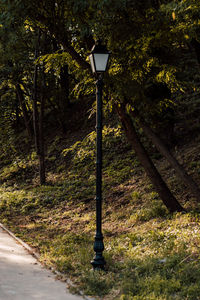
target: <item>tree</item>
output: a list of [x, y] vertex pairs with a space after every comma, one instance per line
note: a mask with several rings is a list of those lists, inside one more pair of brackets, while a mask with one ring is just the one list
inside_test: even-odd
[[[11, 25], [15, 24], [18, 28], [26, 28], [27, 24], [34, 32], [38, 27], [42, 33], [48, 37], [50, 46], [47, 51], [42, 52], [36, 63], [45, 65], [46, 83], [50, 87], [49, 81], [53, 78], [55, 88], [59, 86], [62, 95], [56, 107], [62, 106], [63, 112], [61, 122], [65, 131], [64, 117], [67, 107], [67, 101], [63, 101], [68, 94], [69, 89], [64, 89], [65, 85], [70, 86], [69, 78], [75, 78], [71, 89], [77, 90], [77, 86], [85, 94], [89, 92], [87, 86], [91, 87], [90, 67], [87, 58], [88, 51], [95, 39], [100, 38], [107, 42], [109, 48], [112, 52], [112, 61], [109, 75], [106, 80], [107, 98], [111, 107], [120, 102], [118, 111], [127, 133], [128, 137], [135, 149], [139, 154], [140, 159], [155, 187], [170, 210], [181, 210], [182, 208], [169, 192], [161, 192], [164, 182], [159, 178], [159, 174], [155, 175], [155, 169], [139, 141], [134, 127], [126, 110], [121, 111], [119, 107], [126, 107], [127, 99], [131, 110], [137, 109], [144, 120], [155, 127], [166, 114], [172, 100], [170, 94], [180, 89], [183, 84], [178, 74], [181, 69], [179, 58], [182, 48], [186, 43], [183, 33], [180, 29], [181, 19], [175, 24], [174, 8], [177, 4], [181, 15], [181, 9], [187, 9], [190, 2], [193, 6], [193, 11], [196, 10], [194, 1], [190, 0], [180, 1], [161, 1], [156, 0], [140, 1], [121, 0], [117, 1], [106, 0], [95, 3], [91, 0], [64, 1], [27, 0], [26, 6], [22, 1], [4, 1], [6, 21]], [[51, 102], [56, 105], [55, 98], [50, 91]], [[161, 95], [155, 95], [155, 91], [158, 91], [158, 86], [160, 86]], [[195, 37], [191, 29], [190, 38]], [[187, 18], [183, 22], [186, 29]], [[196, 26], [194, 21], [192, 27]], [[152, 167], [153, 176], [150, 171]]]
[[126, 113], [125, 107], [122, 106], [124, 105], [119, 105], [118, 107], [117, 105], [117, 110], [126, 133], [128, 139], [136, 153], [138, 157], [148, 176], [156, 189], [156, 190], [163, 201], [163, 202], [169, 210], [171, 212], [179, 211], [183, 211], [184, 209], [174, 197], [167, 186], [159, 173], [148, 155], [139, 139], [139, 138], [131, 120], [130, 116]]

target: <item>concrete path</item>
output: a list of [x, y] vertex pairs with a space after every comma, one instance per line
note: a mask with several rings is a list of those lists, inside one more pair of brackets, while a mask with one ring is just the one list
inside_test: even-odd
[[18, 243], [13, 239], [10, 235], [0, 228], [0, 300], [72, 300], [79, 300], [83, 299], [82, 297], [71, 295], [66, 288], [66, 284], [55, 279], [54, 274], [48, 270], [42, 267], [35, 258], [31, 255]]

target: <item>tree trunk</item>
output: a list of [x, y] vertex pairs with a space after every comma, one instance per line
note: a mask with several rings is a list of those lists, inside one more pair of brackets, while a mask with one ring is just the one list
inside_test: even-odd
[[90, 65], [75, 49], [71, 44], [71, 43], [68, 39], [66, 33], [61, 31], [60, 28], [56, 27], [54, 22], [54, 24], [47, 24], [49, 25], [48, 28], [53, 40], [55, 40], [54, 36], [60, 45], [61, 44], [66, 52], [70, 54], [71, 58], [78, 63], [79, 66], [86, 70], [92, 71]]
[[61, 96], [59, 100], [59, 106], [60, 110], [61, 122], [63, 133], [66, 133], [67, 127], [66, 120], [67, 122], [67, 113], [70, 105], [69, 98], [69, 78], [68, 69], [68, 65], [64, 65], [61, 69], [60, 74], [60, 80]]
[[[40, 183], [41, 185], [45, 184], [46, 180], [45, 175], [45, 164], [44, 145], [43, 124], [44, 108], [44, 89], [42, 89], [42, 91], [40, 99], [41, 103], [40, 104], [40, 115], [39, 115], [37, 102], [38, 98], [38, 66], [39, 65], [35, 64], [34, 76], [33, 83], [33, 116], [34, 132], [35, 142], [36, 152], [38, 156], [39, 161], [39, 165]], [[35, 60], [37, 59], [38, 55], [38, 50], [40, 38], [40, 33], [39, 31], [38, 38], [38, 45], [36, 46], [35, 55]], [[44, 81], [43, 84], [44, 86]]]
[[126, 112], [125, 107], [121, 106], [117, 106], [117, 111], [120, 118], [123, 126], [125, 130], [126, 135], [134, 150], [138, 158], [149, 178], [153, 184], [155, 188], [163, 202], [170, 212], [180, 211], [184, 211], [183, 207], [182, 207], [172, 194], [156, 168], [151, 160], [148, 155], [146, 151], [140, 141], [137, 134], [130, 117]]
[[144, 120], [141, 116], [140, 116], [138, 111], [134, 109], [135, 110], [130, 113], [134, 116], [133, 117], [137, 118], [139, 123], [145, 134], [154, 144], [158, 150], [168, 161], [180, 177], [184, 183], [189, 189], [192, 194], [200, 201], [200, 190], [197, 185], [190, 176], [174, 157], [159, 136], [157, 136]]
[[44, 94], [44, 90], [41, 96], [40, 112], [39, 121], [39, 143], [40, 147], [39, 158], [40, 168], [39, 166], [40, 178], [40, 184], [43, 185], [46, 183], [45, 165], [45, 158], [44, 141], [44, 132], [43, 127], [44, 111], [45, 99]]
[[[37, 91], [37, 83], [38, 71], [38, 67], [39, 66], [35, 65], [34, 75], [33, 84], [33, 119], [34, 135], [36, 151], [37, 155], [41, 154], [40, 153], [39, 135], [39, 117], [37, 103], [37, 96], [38, 98]], [[35, 56], [37, 59], [37, 54]]]
[[29, 118], [28, 113], [26, 106], [23, 92], [21, 88], [20, 84], [16, 84], [15, 86], [18, 98], [22, 111], [25, 125], [29, 138], [32, 139], [33, 135], [33, 130], [31, 126]]
[[84, 69], [86, 69], [90, 71], [91, 71], [91, 68], [89, 63], [85, 61], [79, 53], [77, 53], [75, 49], [71, 46], [67, 40], [67, 38], [66, 37], [62, 37], [61, 39], [60, 37], [60, 41], [63, 46], [65, 51], [69, 53], [73, 60], [75, 60], [79, 65], [80, 66]]
[[[64, 134], [66, 133], [67, 129], [67, 113], [70, 105], [69, 96], [69, 80], [68, 65], [66, 64], [60, 68], [60, 76], [59, 87], [61, 91], [58, 101], [59, 114], [59, 120], [58, 120]], [[60, 50], [56, 40], [52, 38], [52, 42], [54, 51], [56, 51]]]
[[195, 51], [198, 63], [200, 64], [200, 44], [196, 39], [192, 39], [191, 42], [191, 44]]

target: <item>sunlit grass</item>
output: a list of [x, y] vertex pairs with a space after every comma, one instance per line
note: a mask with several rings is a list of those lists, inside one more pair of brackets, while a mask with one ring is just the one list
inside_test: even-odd
[[[62, 153], [62, 168], [57, 167], [49, 173], [47, 186], [39, 186], [35, 180], [27, 182], [21, 181], [11, 184], [15, 170], [8, 166], [2, 178], [4, 182], [0, 188], [0, 220], [20, 237], [38, 250], [41, 256], [41, 261], [50, 267], [54, 267], [72, 280], [75, 285], [70, 289], [76, 291], [80, 289], [86, 294], [97, 296], [101, 299], [140, 300], [196, 300], [200, 299], [200, 233], [199, 229], [200, 221], [200, 214], [196, 212], [181, 213], [170, 215], [147, 179], [143, 174], [133, 153], [124, 142], [118, 145], [121, 138], [121, 128], [104, 128], [104, 139], [106, 147], [104, 151], [103, 188], [103, 228], [105, 249], [104, 254], [107, 263], [105, 272], [93, 272], [90, 262], [94, 255], [93, 246], [95, 231], [95, 160], [93, 153], [94, 139], [94, 133], [86, 136], [84, 140], [76, 142]], [[17, 178], [22, 178], [18, 168]], [[170, 180], [174, 186], [175, 181], [173, 176]], [[50, 161], [55, 161], [54, 153]], [[194, 201], [193, 206], [199, 207]], [[34, 161], [34, 155], [30, 158]], [[54, 149], [52, 145], [52, 153]]]

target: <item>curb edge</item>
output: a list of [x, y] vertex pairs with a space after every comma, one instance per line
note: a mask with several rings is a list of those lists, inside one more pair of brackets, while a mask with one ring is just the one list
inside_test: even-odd
[[0, 222], [0, 227], [6, 232], [14, 239], [20, 244], [33, 256], [38, 260], [39, 260], [40, 256], [37, 252], [32, 249], [34, 248], [32, 248], [27, 244], [19, 238], [15, 236], [15, 234], [13, 233], [8, 229], [1, 223]]
[[[19, 238], [7, 228], [1, 223], [0, 224], [0, 228], [1, 228], [7, 233], [20, 244], [28, 251], [28, 253], [37, 259], [38, 263], [42, 265], [40, 261], [39, 262], [40, 254], [35, 251], [29, 245]], [[64, 277], [67, 284], [71, 284], [72, 286], [74, 285], [71, 280], [65, 277], [65, 275], [53, 268], [52, 267], [50, 268], [46, 266], [51, 272], [58, 276]], [[92, 298], [85, 296], [80, 290], [80, 296], [81, 296], [86, 300], [91, 300]]]

